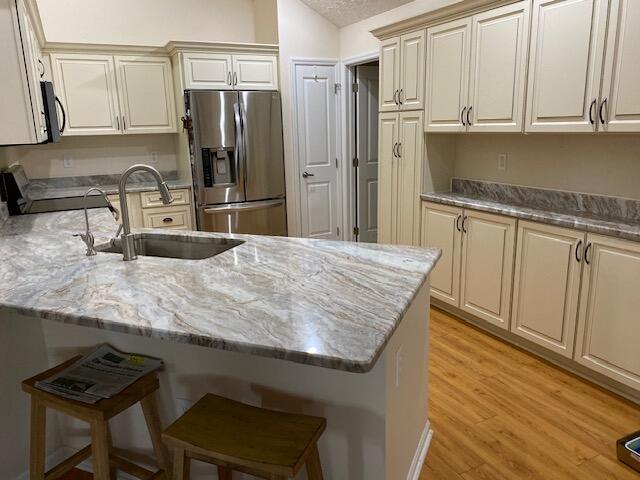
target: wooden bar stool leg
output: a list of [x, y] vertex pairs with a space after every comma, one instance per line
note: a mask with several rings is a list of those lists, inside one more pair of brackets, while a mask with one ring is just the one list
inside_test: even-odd
[[306, 461], [306, 467], [308, 480], [323, 480], [323, 475], [318, 450], [316, 445], [313, 449]]
[[218, 479], [221, 480], [232, 480], [232, 471], [231, 469], [226, 467], [219, 466], [217, 467]]
[[109, 438], [107, 422], [102, 420], [93, 420], [91, 424], [92, 450], [92, 463], [94, 476], [94, 480], [110, 480], [109, 449]]
[[46, 419], [46, 409], [38, 399], [32, 396], [31, 401], [30, 449], [30, 480], [43, 480], [45, 472], [45, 459]]
[[173, 476], [172, 480], [190, 480], [190, 458], [187, 457], [184, 449], [176, 448], [174, 452], [173, 467]]
[[155, 400], [155, 394], [151, 394], [140, 401], [155, 454], [159, 465], [166, 473], [167, 478], [172, 470], [170, 457], [168, 449], [162, 440], [162, 430], [159, 418], [157, 407]]
[[[113, 447], [113, 442], [111, 430], [108, 422], [108, 420], [106, 424], [107, 432], [107, 438], [109, 451], [110, 453]], [[111, 480], [117, 480], [117, 469], [112, 467], [110, 467], [110, 476]]]

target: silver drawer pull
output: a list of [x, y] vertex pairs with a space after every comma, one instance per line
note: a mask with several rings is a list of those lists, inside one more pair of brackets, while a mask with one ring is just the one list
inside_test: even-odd
[[173, 218], [169, 217], [165, 217], [162, 221], [165, 223], [169, 223], [173, 222]]

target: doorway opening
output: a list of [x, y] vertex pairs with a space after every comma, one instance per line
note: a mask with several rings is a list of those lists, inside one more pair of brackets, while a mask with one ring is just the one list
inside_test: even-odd
[[376, 60], [353, 66], [353, 73], [351, 118], [352, 132], [353, 168], [351, 195], [354, 240], [360, 242], [377, 243], [378, 192], [378, 96], [379, 62]]

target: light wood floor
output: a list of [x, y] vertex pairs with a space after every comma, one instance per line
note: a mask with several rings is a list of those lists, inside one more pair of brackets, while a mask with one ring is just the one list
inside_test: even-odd
[[640, 429], [640, 407], [633, 404], [470, 326], [439, 310], [431, 309], [429, 381], [430, 417], [435, 433], [420, 480], [503, 480], [508, 479], [575, 480], [640, 480], [640, 475], [617, 461], [615, 450], [616, 439]]

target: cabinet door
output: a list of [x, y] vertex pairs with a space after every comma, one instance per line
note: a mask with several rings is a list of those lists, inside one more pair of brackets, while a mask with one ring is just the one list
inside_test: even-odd
[[460, 308], [485, 320], [503, 329], [509, 329], [510, 305], [512, 283], [514, 247], [516, 220], [512, 218], [465, 210], [462, 224], [463, 238], [461, 275]]
[[462, 219], [463, 212], [461, 208], [424, 202], [422, 206], [421, 238], [420, 245], [426, 247], [433, 247], [442, 249], [442, 256], [430, 274], [431, 295], [435, 298], [454, 306], [459, 307], [460, 265], [460, 255], [462, 232], [460, 223]]
[[533, 0], [532, 25], [527, 97], [526, 132], [590, 132], [596, 129], [595, 114], [600, 85], [607, 15], [607, 0]]
[[398, 95], [401, 110], [418, 110], [423, 109], [424, 103], [424, 60], [425, 31], [421, 30], [410, 34], [402, 35], [400, 40], [401, 50], [400, 89]]
[[640, 244], [606, 237], [588, 234], [587, 239], [588, 250], [585, 260], [581, 293], [575, 356], [576, 361], [598, 372], [636, 389], [640, 389], [640, 330], [638, 326], [638, 312], [640, 312], [640, 296], [637, 291], [640, 280]]
[[640, 90], [638, 86], [640, 82], [640, 27], [640, 2], [633, 0], [612, 0], [611, 6], [601, 99], [604, 104], [602, 108], [602, 115], [605, 123], [599, 127], [605, 131], [618, 132], [640, 132]]
[[210, 53], [191, 53], [183, 53], [182, 61], [185, 89], [212, 89], [225, 90], [232, 89], [232, 59], [231, 55]]
[[401, 59], [400, 50], [400, 38], [396, 37], [391, 39], [386, 40], [381, 43], [380, 57], [379, 104], [380, 111], [393, 111], [398, 110], [397, 96], [400, 88], [400, 63]]
[[573, 357], [574, 342], [585, 234], [577, 231], [529, 222], [520, 221], [518, 227], [511, 331], [520, 336], [569, 358]]
[[469, 60], [471, 23], [471, 18], [466, 18], [427, 29], [426, 99], [426, 117], [425, 130], [435, 132], [444, 131], [459, 132], [466, 130], [464, 115], [467, 109], [470, 59]]
[[278, 90], [277, 56], [271, 55], [233, 55], [233, 85], [236, 90]]
[[392, 197], [397, 200], [397, 205], [393, 212], [392, 227], [395, 226], [396, 241], [394, 243], [404, 245], [419, 245], [420, 210], [421, 170], [424, 131], [423, 130], [423, 111], [412, 111], [399, 113], [399, 132], [396, 164], [397, 168], [393, 177], [392, 192]]
[[522, 131], [525, 99], [525, 86], [529, 20], [529, 2], [520, 2], [515, 4], [492, 10], [473, 17], [472, 40], [469, 112], [468, 131], [480, 131], [501, 132]]
[[392, 194], [392, 184], [397, 161], [396, 150], [398, 139], [398, 114], [394, 113], [381, 113], [379, 117], [378, 148], [378, 159], [379, 157], [378, 170], [379, 193], [378, 200], [378, 236], [377, 241], [384, 244], [395, 243], [395, 234], [392, 235], [392, 212], [396, 207], [397, 203]]
[[175, 133], [177, 121], [176, 117], [170, 59], [165, 57], [116, 56], [115, 63], [118, 74], [118, 89], [122, 118], [122, 126], [123, 132], [128, 134], [145, 133]]
[[51, 58], [54, 83], [57, 94], [65, 108], [67, 124], [64, 136], [81, 135], [93, 135], [116, 134], [121, 133], [120, 116], [116, 86], [114, 60], [111, 55], [59, 53], [52, 53]]

